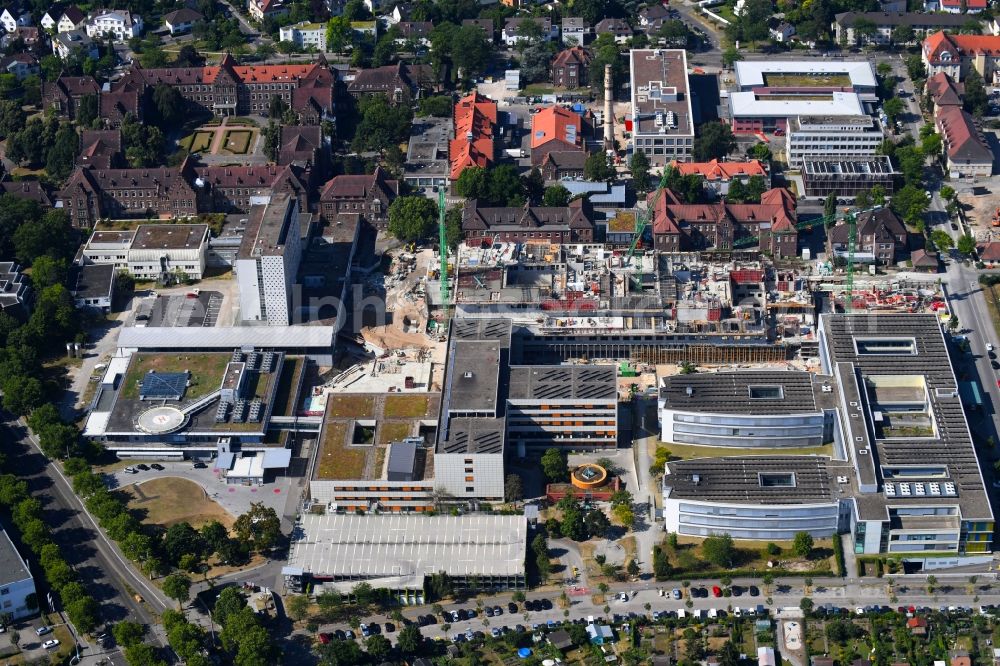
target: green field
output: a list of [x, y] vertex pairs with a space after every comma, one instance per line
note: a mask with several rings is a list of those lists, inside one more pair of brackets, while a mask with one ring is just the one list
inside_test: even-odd
[[166, 373], [190, 372], [190, 384], [184, 396], [185, 401], [196, 399], [220, 388], [225, 369], [231, 358], [231, 354], [205, 353], [176, 355], [158, 354], [136, 354], [131, 361], [122, 386], [121, 395], [123, 399], [134, 400], [139, 399], [139, 382], [150, 370]]
[[764, 74], [765, 85], [769, 87], [847, 87], [851, 85], [850, 77], [845, 74]]
[[229, 153], [240, 155], [245, 155], [249, 150], [254, 133], [248, 130], [227, 130], [224, 135], [222, 148]]

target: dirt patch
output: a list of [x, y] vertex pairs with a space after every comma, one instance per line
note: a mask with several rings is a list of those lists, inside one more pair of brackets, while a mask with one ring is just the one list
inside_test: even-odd
[[177, 477], [164, 477], [125, 487], [121, 490], [130, 494], [132, 498], [128, 503], [129, 508], [146, 513], [144, 521], [167, 527], [182, 522], [189, 522], [195, 529], [215, 519], [228, 528], [232, 526], [235, 518], [208, 496], [205, 490], [197, 483]]
[[390, 422], [381, 424], [379, 431], [378, 443], [381, 445], [387, 445], [393, 442], [401, 440], [410, 435], [413, 430], [411, 422]]

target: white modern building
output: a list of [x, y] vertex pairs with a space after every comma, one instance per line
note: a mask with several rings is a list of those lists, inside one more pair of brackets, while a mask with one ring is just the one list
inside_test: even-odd
[[143, 22], [140, 16], [134, 15], [128, 10], [99, 9], [91, 12], [86, 23], [86, 31], [89, 37], [101, 37], [110, 38], [114, 41], [127, 41], [142, 34], [143, 30]]
[[734, 72], [737, 91], [748, 92], [763, 89], [793, 93], [806, 94], [803, 90], [855, 92], [866, 102], [874, 102], [877, 98], [877, 78], [873, 64], [866, 60], [826, 60], [812, 59], [797, 61], [775, 60], [748, 60], [734, 62]]
[[840, 507], [828, 469], [828, 459], [824, 457], [788, 456], [762, 456], [747, 458], [705, 458], [669, 463], [663, 481], [665, 529], [678, 535], [699, 536], [728, 533], [735, 539], [791, 540], [797, 532], [805, 531], [816, 537], [827, 537], [836, 533], [840, 524]]
[[846, 116], [824, 116], [808, 115], [789, 119], [786, 137], [786, 146], [788, 161], [791, 166], [801, 167], [805, 157], [834, 157], [841, 158], [874, 157], [885, 136], [878, 121], [869, 115]]
[[0, 534], [0, 579], [0, 614], [10, 614], [12, 620], [17, 621], [37, 614], [39, 609], [36, 590], [33, 577], [24, 558], [19, 554], [6, 531], [2, 530]]
[[117, 269], [126, 271], [141, 280], [156, 280], [168, 274], [178, 275], [182, 273], [192, 280], [200, 280], [204, 273], [209, 236], [208, 226], [203, 224], [141, 224], [136, 229], [128, 231], [95, 231], [82, 249], [83, 263], [104, 264], [113, 264]]
[[172, 36], [178, 34], [189, 32], [197, 22], [203, 20], [203, 14], [187, 7], [184, 7], [167, 14], [163, 16], [164, 25]]
[[830, 379], [806, 372], [755, 371], [745, 372], [696, 373], [663, 378], [659, 392], [658, 407], [662, 441], [670, 443], [746, 448], [769, 448], [819, 446], [832, 439], [833, 413], [835, 406]]
[[72, 31], [82, 29], [87, 19], [86, 14], [81, 10], [75, 6], [70, 6], [65, 9], [59, 17], [56, 26], [58, 34]]
[[694, 123], [688, 82], [686, 52], [682, 49], [630, 50], [630, 70], [632, 110], [631, 120], [633, 128], [632, 150], [645, 153], [653, 166], [661, 166], [673, 160], [689, 161], [693, 151], [694, 135]]
[[279, 37], [281, 42], [290, 42], [303, 49], [313, 48], [320, 52], [325, 52], [327, 48], [326, 36], [328, 27], [323, 23], [313, 23], [304, 21], [297, 24], [281, 27]]
[[239, 290], [241, 320], [247, 324], [263, 324], [273, 326], [286, 326], [292, 323], [292, 289], [295, 284], [301, 256], [301, 235], [297, 200], [284, 193], [273, 195], [268, 203], [252, 206], [234, 267]]

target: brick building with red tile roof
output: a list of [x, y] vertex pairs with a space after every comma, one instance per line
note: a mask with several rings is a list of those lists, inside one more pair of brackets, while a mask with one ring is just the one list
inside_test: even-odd
[[495, 132], [497, 120], [497, 106], [496, 102], [481, 95], [476, 91], [457, 101], [454, 110], [454, 138], [449, 145], [450, 179], [455, 182], [466, 168], [473, 167], [487, 168], [495, 162]]

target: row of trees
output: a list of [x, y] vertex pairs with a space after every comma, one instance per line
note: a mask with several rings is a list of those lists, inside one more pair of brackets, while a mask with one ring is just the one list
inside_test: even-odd
[[[99, 605], [79, 580], [76, 573], [63, 557], [58, 546], [52, 541], [50, 529], [44, 521], [41, 501], [29, 496], [27, 483], [11, 474], [0, 475], [0, 504], [9, 511], [14, 525], [20, 533], [22, 542], [34, 553], [49, 585], [58, 596], [64, 610], [76, 628], [83, 632], [91, 632], [99, 625]], [[37, 596], [33, 595], [26, 600], [29, 609], [38, 608]]]

